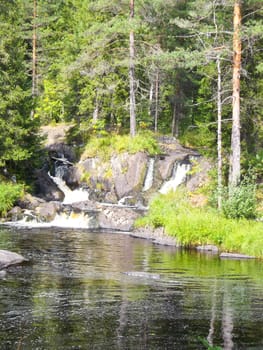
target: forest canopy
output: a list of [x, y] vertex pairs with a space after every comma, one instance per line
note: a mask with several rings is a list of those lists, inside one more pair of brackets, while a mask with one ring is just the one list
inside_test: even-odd
[[[233, 145], [231, 140], [233, 96], [233, 62], [234, 58], [233, 39], [236, 35], [240, 41], [241, 68], [237, 69], [240, 80], [240, 121], [241, 163], [243, 171], [252, 168], [260, 180], [263, 174], [263, 64], [262, 46], [263, 42], [263, 5], [261, 0], [238, 1], [228, 0], [179, 0], [175, 1], [167, 0], [112, 0], [16, 0], [8, 1], [0, 0], [0, 145], [0, 168], [23, 178], [28, 175], [27, 168], [36, 166], [39, 159], [40, 141], [38, 131], [41, 126], [51, 123], [68, 122], [74, 125], [75, 139], [85, 143], [93, 133], [122, 134], [129, 133], [131, 126], [130, 116], [132, 103], [137, 132], [150, 128], [154, 133], [170, 134], [178, 138], [187, 146], [195, 147], [213, 157], [217, 157], [218, 129], [218, 111], [220, 106], [222, 125], [222, 165], [227, 164]], [[240, 24], [235, 29], [232, 23], [236, 4], [241, 11]], [[229, 170], [223, 168], [226, 179]], [[131, 100], [131, 88], [135, 96]], [[218, 93], [220, 73], [220, 95]]]

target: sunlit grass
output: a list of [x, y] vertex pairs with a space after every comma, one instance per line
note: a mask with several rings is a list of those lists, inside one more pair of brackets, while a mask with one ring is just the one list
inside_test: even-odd
[[104, 159], [108, 159], [111, 155], [116, 154], [127, 152], [130, 154], [134, 154], [140, 151], [146, 152], [150, 155], [155, 155], [160, 153], [158, 143], [151, 132], [142, 132], [144, 133], [139, 133], [133, 138], [129, 135], [106, 135], [98, 137], [96, 136], [91, 137], [85, 148], [85, 149], [82, 155], [82, 159], [93, 157], [100, 157]]
[[164, 227], [167, 234], [176, 237], [179, 242], [185, 246], [195, 246], [201, 244], [216, 244], [220, 249], [232, 252], [237, 252], [263, 258], [263, 223], [244, 219], [229, 219], [219, 214], [216, 210], [209, 207], [201, 208], [192, 207], [188, 202], [186, 190], [178, 192], [172, 192], [166, 195], [158, 195], [153, 200], [150, 205], [149, 213], [144, 217], [138, 220], [136, 224], [138, 226]]

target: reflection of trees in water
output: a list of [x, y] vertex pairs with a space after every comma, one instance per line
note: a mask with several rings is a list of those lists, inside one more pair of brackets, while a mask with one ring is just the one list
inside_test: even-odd
[[[225, 350], [229, 350], [233, 349], [234, 345], [232, 338], [234, 337], [232, 333], [234, 325], [233, 316], [233, 312], [231, 298], [231, 293], [229, 290], [228, 283], [223, 291], [222, 301], [220, 300], [220, 296], [218, 292], [218, 282], [216, 278], [213, 282], [211, 293], [211, 315], [209, 327], [209, 332], [207, 338], [208, 342], [210, 346], [215, 346], [214, 338], [215, 334], [217, 321], [221, 314], [220, 309], [222, 306], [222, 319], [221, 324], [222, 338]], [[221, 303], [223, 305], [220, 307]]]
[[[262, 303], [261, 291], [262, 282], [259, 268], [252, 262], [221, 261], [216, 258], [201, 256], [197, 254], [153, 245], [146, 241], [132, 239], [127, 236], [72, 231], [55, 230], [36, 232], [20, 232], [10, 238], [10, 243], [26, 256], [31, 252], [33, 263], [15, 276], [9, 275], [11, 280], [1, 288], [1, 312], [2, 317], [0, 335], [1, 345], [10, 340], [12, 344], [19, 341], [25, 349], [43, 348], [66, 349], [77, 347], [131, 349], [197, 349], [201, 347], [198, 337], [206, 337], [211, 345], [222, 345], [226, 349], [232, 350], [240, 344], [261, 344], [260, 326], [263, 327], [262, 308], [255, 308]], [[125, 275], [126, 271], [158, 272], [161, 276], [160, 280], [156, 280]], [[8, 311], [14, 312], [14, 317], [8, 315]]]

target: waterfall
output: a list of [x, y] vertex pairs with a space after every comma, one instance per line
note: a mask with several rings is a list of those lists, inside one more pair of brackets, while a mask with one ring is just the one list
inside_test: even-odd
[[50, 226], [57, 227], [62, 227], [83, 228], [88, 229], [86, 228], [91, 228], [93, 229], [98, 228], [98, 223], [95, 217], [96, 216], [95, 212], [93, 215], [92, 213], [88, 214], [83, 212], [77, 213], [73, 211], [69, 214], [65, 213], [58, 213], [54, 219], [54, 220], [49, 223], [46, 223]]
[[64, 194], [65, 196], [63, 202], [63, 204], [71, 204], [76, 202], [85, 201], [89, 200], [89, 193], [87, 190], [83, 189], [80, 188], [80, 189], [71, 190], [67, 185], [65, 181], [60, 177], [56, 176], [51, 176], [50, 173], [48, 173], [50, 177], [53, 181]]
[[148, 190], [152, 187], [153, 183], [154, 167], [155, 160], [154, 158], [150, 158], [148, 164], [147, 173], [145, 178], [144, 185], [142, 191], [144, 192]]
[[10, 226], [23, 227], [44, 227], [48, 228], [53, 227], [74, 228], [85, 229], [96, 229], [99, 227], [98, 222], [96, 218], [97, 215], [95, 211], [88, 213], [83, 212], [77, 213], [73, 211], [69, 213], [65, 212], [57, 213], [55, 217], [52, 221], [48, 222], [42, 222], [37, 219], [38, 218], [29, 212], [29, 211], [24, 213], [24, 218], [21, 220], [12, 222], [6, 222], [5, 224]]
[[63, 204], [71, 204], [77, 202], [83, 201], [87, 201], [89, 198], [89, 193], [87, 190], [80, 188], [73, 190], [70, 189], [67, 185], [63, 178], [67, 173], [68, 171], [68, 167], [72, 165], [66, 158], [65, 158], [63, 154], [61, 158], [53, 158], [57, 160], [55, 163], [55, 176], [52, 176], [49, 171], [48, 174], [49, 176], [53, 181], [64, 194], [65, 198], [64, 196]]
[[188, 171], [191, 169], [191, 165], [190, 163], [182, 162], [179, 162], [175, 163], [172, 176], [170, 180], [165, 182], [160, 189], [159, 192], [163, 194], [167, 194], [168, 192], [172, 190], [175, 191], [177, 187], [185, 181], [187, 176]]

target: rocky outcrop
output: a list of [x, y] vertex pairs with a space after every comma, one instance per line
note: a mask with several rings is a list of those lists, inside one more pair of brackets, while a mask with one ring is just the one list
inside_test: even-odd
[[141, 191], [146, 173], [147, 167], [147, 157], [146, 153], [139, 152], [135, 154], [130, 155], [127, 153], [117, 156], [111, 158], [111, 166], [113, 174], [113, 178], [115, 191], [118, 199], [120, 199], [126, 196], [134, 194], [135, 191]]
[[109, 229], [125, 231], [131, 231], [134, 223], [137, 218], [143, 214], [137, 210], [130, 208], [124, 208], [116, 206], [113, 207], [102, 207], [99, 213], [98, 218], [98, 226], [103, 229]]
[[[132, 230], [134, 221], [143, 213], [137, 209], [147, 207], [149, 200], [153, 194], [163, 189], [164, 182], [169, 182], [168, 190], [174, 186], [174, 177], [178, 169], [185, 169], [185, 174], [181, 178], [183, 182], [187, 179], [187, 186], [191, 192], [205, 181], [210, 165], [192, 150], [183, 147], [172, 137], [161, 137], [159, 141], [162, 151], [158, 156], [150, 157], [146, 152], [139, 152], [135, 154], [122, 153], [112, 155], [108, 160], [98, 157], [82, 159], [77, 163], [74, 148], [66, 144], [66, 128], [62, 130], [50, 127], [46, 144], [49, 157], [42, 169], [36, 171], [36, 181], [35, 185], [37, 198], [28, 195], [10, 212], [9, 218], [16, 221], [27, 214], [28, 220], [33, 219], [40, 222], [52, 222], [59, 214], [73, 218], [77, 217], [81, 212], [84, 219], [95, 228], [110, 229], [128, 231]], [[190, 162], [194, 165], [191, 171], [191, 177], [185, 176], [190, 167]], [[81, 202], [71, 204], [71, 197], [74, 191], [76, 195], [73, 199]], [[156, 243], [161, 235], [154, 232], [153, 236]], [[166, 243], [176, 245], [175, 241]], [[173, 186], [169, 188], [171, 181]], [[140, 232], [141, 237], [145, 234]], [[85, 196], [80, 195], [85, 192]]]
[[190, 175], [187, 181], [186, 186], [189, 191], [193, 191], [205, 185], [209, 180], [209, 173], [211, 170], [213, 166], [211, 162], [212, 161], [210, 161], [204, 157], [199, 156], [193, 160], [192, 159], [192, 164], [191, 177]]
[[[136, 197], [142, 188], [147, 168], [147, 154], [142, 152], [131, 155], [127, 153], [112, 156], [108, 161], [104, 161], [98, 158], [90, 158], [83, 161], [78, 164], [78, 169], [72, 177], [81, 179], [85, 179], [92, 193], [91, 195], [93, 199], [102, 200], [103, 202], [106, 198], [108, 202], [117, 203], [117, 201], [126, 196], [134, 196]], [[98, 194], [102, 197], [103, 198], [98, 198]]]
[[[66, 184], [71, 190], [81, 187], [85, 187], [89, 192], [89, 199], [95, 201], [116, 204], [120, 201], [126, 201], [126, 204], [133, 205], [140, 203], [146, 206], [152, 194], [158, 192], [164, 182], [169, 180], [174, 172], [176, 162], [182, 162], [189, 163], [191, 158], [197, 154], [194, 151], [183, 147], [172, 137], [163, 137], [158, 140], [163, 153], [154, 157], [154, 164], [151, 185], [144, 189], [144, 184], [145, 180], [148, 175], [148, 165], [150, 162], [150, 157], [144, 152], [139, 152], [135, 154], [122, 153], [113, 155], [108, 159], [104, 159], [98, 157], [82, 159], [76, 163], [74, 153], [74, 147], [70, 147], [65, 144], [66, 137], [64, 128], [62, 131], [51, 128], [46, 147], [49, 153], [49, 170], [52, 175], [59, 173]], [[37, 172], [37, 180], [36, 185], [37, 191], [37, 195], [48, 201], [63, 201], [63, 194], [54, 183], [47, 174], [48, 170], [44, 169]], [[197, 181], [191, 180], [190, 191], [194, 187], [199, 180], [196, 176]], [[56, 139], [52, 133], [61, 133], [60, 138]], [[64, 131], [64, 138], [61, 136]], [[60, 143], [56, 142], [61, 139]]]

